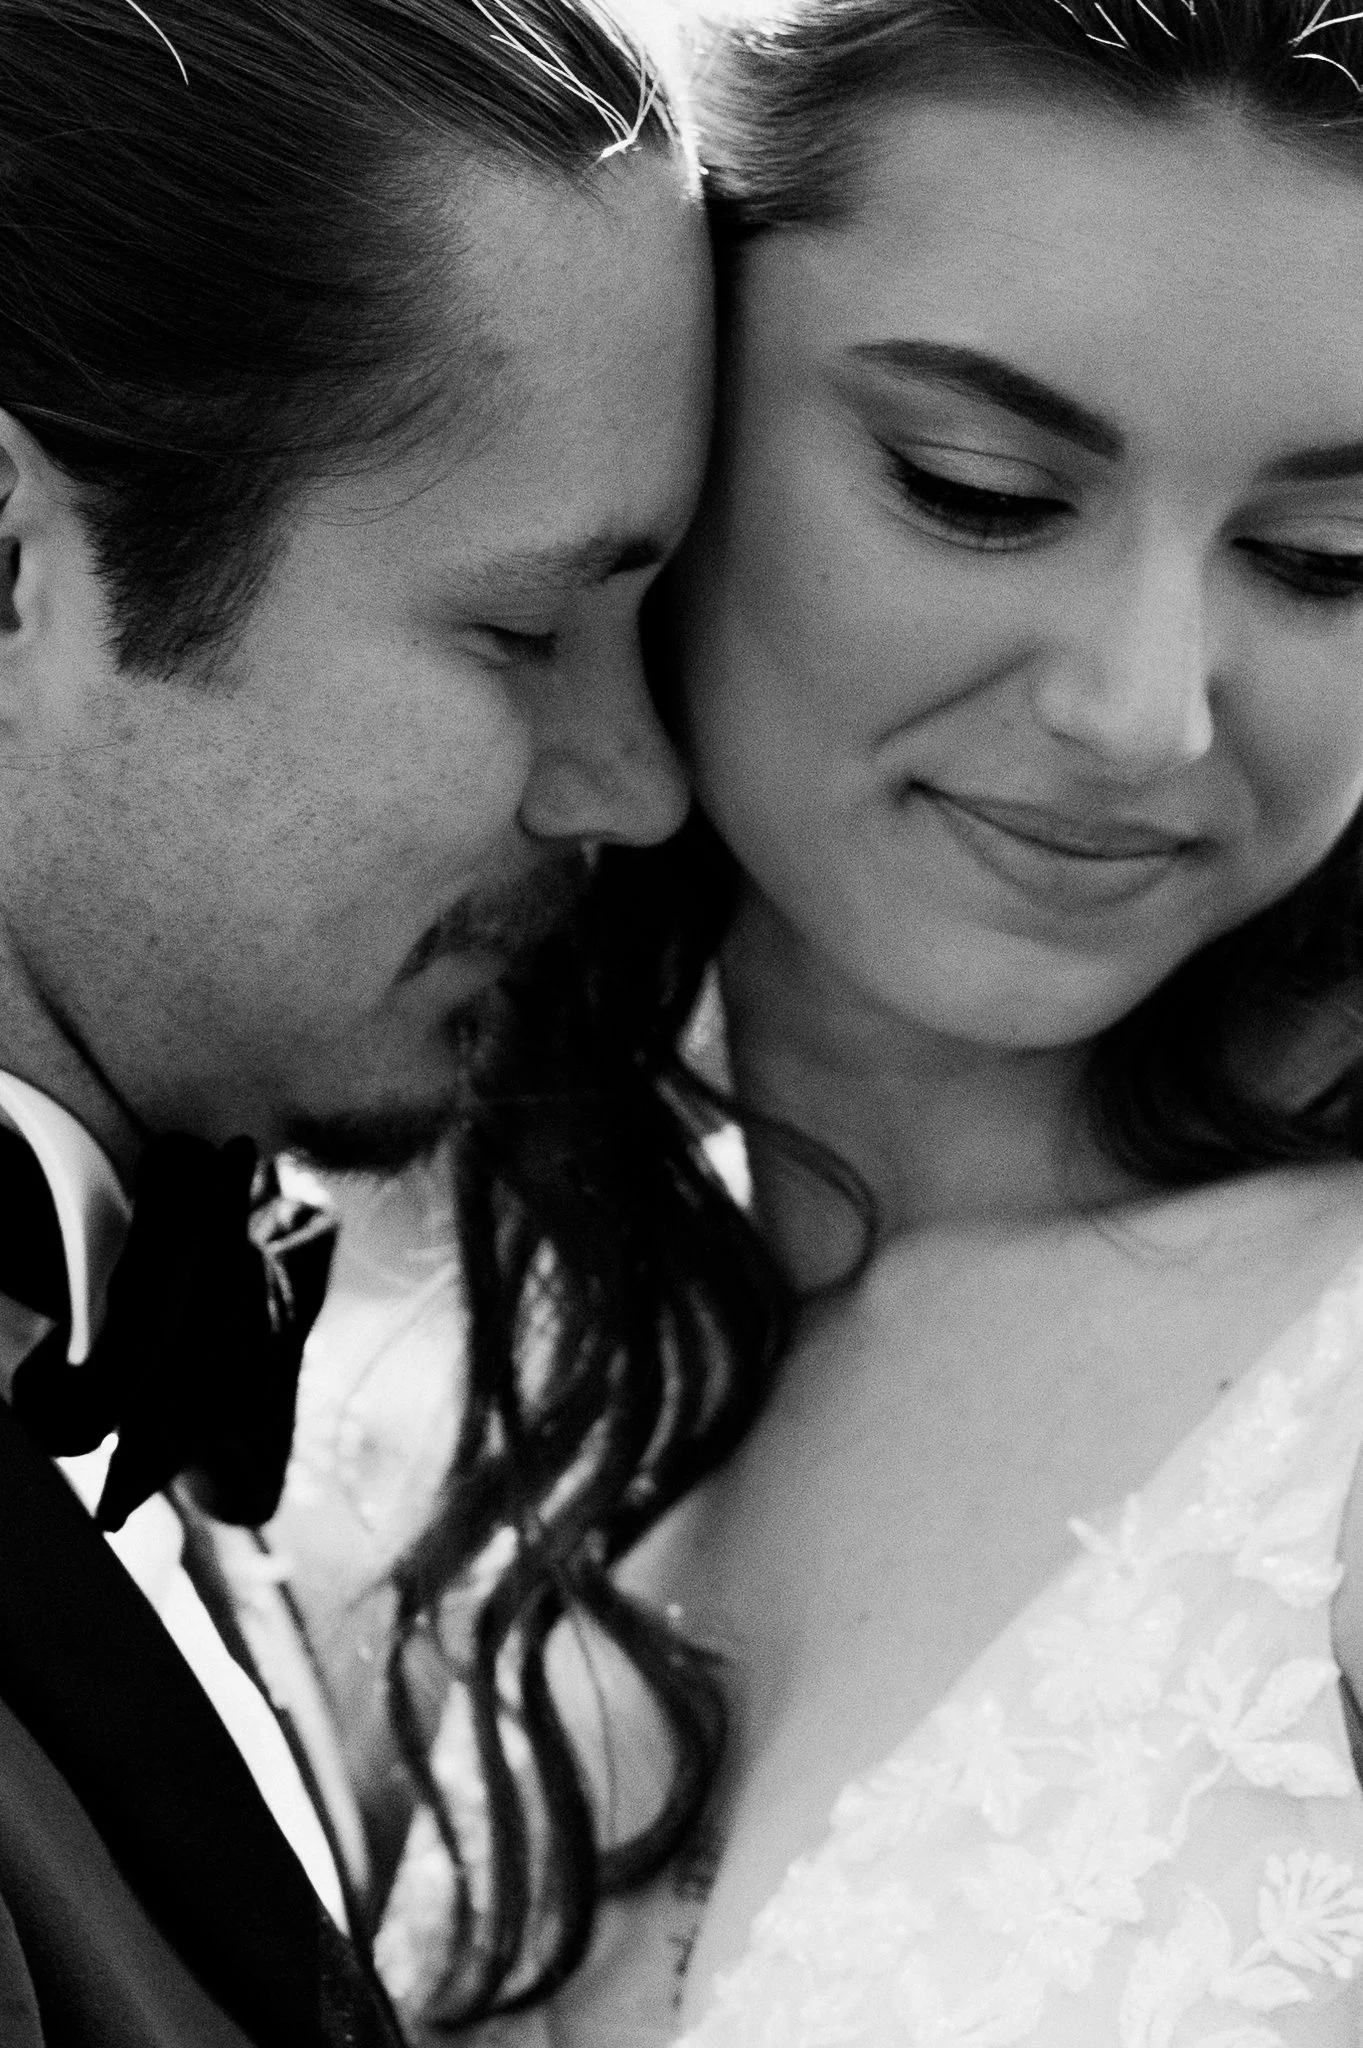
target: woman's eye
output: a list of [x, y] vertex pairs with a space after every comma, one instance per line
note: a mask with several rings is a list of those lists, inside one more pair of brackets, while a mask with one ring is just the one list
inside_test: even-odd
[[1065, 500], [1045, 495], [1008, 491], [971, 484], [919, 465], [899, 450], [885, 446], [884, 451], [896, 489], [933, 522], [972, 544], [980, 547], [1021, 545], [1073, 509]]
[[1235, 544], [1240, 552], [1250, 557], [1274, 581], [1298, 596], [1331, 602], [1345, 602], [1363, 596], [1363, 554], [1332, 552], [1308, 549], [1242, 537]]

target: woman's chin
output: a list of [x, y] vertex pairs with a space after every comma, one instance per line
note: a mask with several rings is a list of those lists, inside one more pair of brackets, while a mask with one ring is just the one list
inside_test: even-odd
[[1094, 1040], [1147, 998], [1177, 966], [1215, 934], [1205, 926], [1204, 905], [1168, 906], [1165, 917], [1148, 915], [1148, 908], [1114, 910], [1104, 944], [1092, 916], [1022, 926], [993, 914], [995, 906], [941, 885], [941, 877], [918, 874], [909, 888], [899, 873], [859, 869], [817, 878], [792, 866], [766, 886], [751, 878], [726, 944], [726, 986], [746, 1004], [826, 1018], [828, 1029], [842, 1035], [867, 1029], [881, 1048], [898, 1033], [943, 1045], [1041, 1052], [1080, 1047]]
[[964, 1047], [1040, 1053], [1082, 1048], [1118, 1022], [1158, 986], [1174, 965], [1164, 955], [1146, 965], [1123, 954], [1108, 960], [992, 933], [978, 933], [976, 945], [958, 929], [912, 946], [872, 947], [861, 960], [845, 960], [844, 970], [872, 1007], [890, 1014], [909, 1033]]

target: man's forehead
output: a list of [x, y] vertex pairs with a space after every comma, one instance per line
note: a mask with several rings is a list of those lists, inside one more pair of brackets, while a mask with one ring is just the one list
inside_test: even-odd
[[[445, 422], [397, 465], [360, 483], [353, 501], [358, 517], [384, 521], [388, 548], [499, 580], [580, 587], [628, 569], [654, 567], [675, 545], [694, 499], [709, 421], [711, 335], [708, 260], [702, 221], [671, 162], [647, 157], [615, 171], [594, 194], [514, 178], [506, 186], [499, 276], [475, 275], [477, 362], [474, 374], [452, 326], [446, 369], [452, 385]], [[531, 234], [523, 210], [542, 204]]]
[[662, 383], [690, 370], [695, 353], [707, 354], [711, 331], [710, 258], [703, 212], [687, 188], [681, 164], [649, 149], [600, 167], [586, 184], [521, 177], [479, 210], [480, 229], [459, 253], [477, 311], [478, 335], [492, 374], [485, 387], [490, 438], [504, 441], [527, 411], [558, 415], [576, 403], [599, 429], [621, 410], [655, 401]]
[[572, 479], [521, 474], [518, 465], [487, 466], [450, 456], [447, 444], [443, 457], [385, 473], [369, 473], [319, 492], [313, 504], [318, 517], [304, 520], [293, 541], [353, 560], [380, 561], [400, 585], [436, 575], [454, 578], [466, 593], [523, 586], [551, 595], [600, 584], [615, 576], [657, 568], [675, 549], [694, 509], [694, 482], [684, 466], [658, 462], [645, 479], [626, 479], [618, 463], [609, 477], [584, 474]]
[[692, 514], [704, 461], [709, 388], [688, 389], [663, 382], [647, 419], [601, 421], [599, 432], [572, 433], [567, 421], [548, 422], [540, 435], [527, 417], [491, 431], [471, 450], [448, 441], [429, 449], [416, 467], [364, 479], [353, 502], [356, 523], [390, 558], [406, 557], [411, 568], [456, 568], [463, 585], [523, 583], [549, 592], [595, 585], [617, 575], [656, 568], [674, 551]]

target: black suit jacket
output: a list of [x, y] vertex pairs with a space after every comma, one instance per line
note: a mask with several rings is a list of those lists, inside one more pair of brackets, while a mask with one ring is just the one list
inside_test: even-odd
[[368, 1967], [330, 1921], [198, 1681], [64, 1480], [0, 1402], [0, 2043], [11, 2048], [400, 2048], [397, 2027]]

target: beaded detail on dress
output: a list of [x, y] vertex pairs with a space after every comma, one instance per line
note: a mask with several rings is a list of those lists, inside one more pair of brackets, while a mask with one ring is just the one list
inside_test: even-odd
[[1231, 2048], [1356, 2048], [1363, 2036], [1363, 1797], [1353, 1775], [1330, 1645], [1329, 1603], [1341, 1575], [1335, 1556], [1341, 1514], [1363, 1433], [1363, 1266], [1356, 1265], [1227, 1397], [1107, 1528], [1075, 1522], [1080, 1557], [992, 1646], [942, 1705], [879, 1770], [843, 1791], [823, 1847], [798, 1861], [754, 1923], [747, 1955], [718, 1981], [709, 2010], [675, 2048]]

